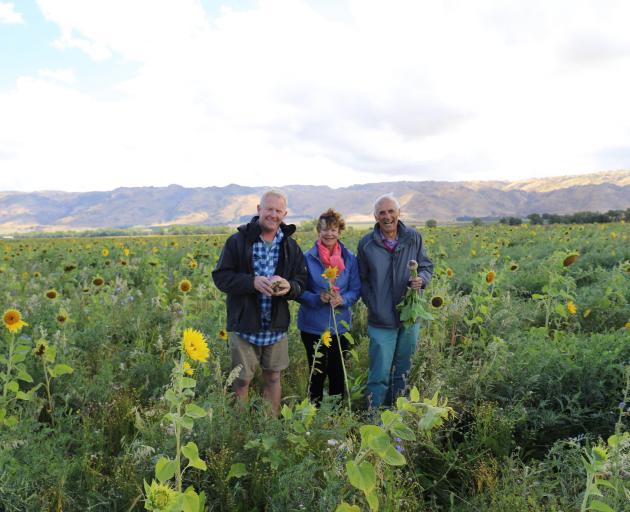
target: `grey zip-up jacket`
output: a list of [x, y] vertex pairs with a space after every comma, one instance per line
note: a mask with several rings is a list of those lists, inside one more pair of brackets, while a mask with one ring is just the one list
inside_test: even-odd
[[407, 288], [410, 275], [408, 264], [411, 259], [418, 262], [418, 273], [423, 282], [423, 287], [427, 286], [432, 277], [433, 265], [424, 248], [421, 235], [414, 229], [407, 228], [400, 220], [398, 226], [398, 244], [392, 254], [383, 246], [379, 225], [375, 225], [373, 230], [362, 238], [359, 243], [357, 253], [361, 283], [361, 297], [368, 309], [368, 324], [373, 327], [386, 328], [397, 328], [401, 326], [399, 315], [395, 307], [402, 299]]

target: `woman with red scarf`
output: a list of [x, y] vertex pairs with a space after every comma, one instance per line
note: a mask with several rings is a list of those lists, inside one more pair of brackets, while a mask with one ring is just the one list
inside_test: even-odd
[[[311, 378], [308, 391], [310, 400], [319, 405], [323, 397], [324, 381], [328, 378], [328, 394], [344, 396], [344, 379], [341, 355], [339, 348], [340, 344], [344, 353], [348, 348], [348, 343], [343, 334], [351, 325], [351, 306], [359, 299], [361, 287], [356, 257], [339, 242], [339, 236], [345, 227], [345, 223], [340, 213], [331, 208], [320, 215], [317, 225], [318, 239], [313, 247], [304, 254], [308, 270], [308, 280], [305, 290], [298, 300], [301, 304], [298, 314], [297, 324], [306, 350]], [[329, 268], [336, 268], [336, 277], [332, 283], [322, 275]], [[317, 349], [321, 356], [316, 359], [314, 371], [310, 371], [313, 364], [315, 349], [322, 338]], [[335, 314], [340, 340], [335, 335], [333, 316]], [[331, 334], [331, 338], [322, 335], [327, 332]]]

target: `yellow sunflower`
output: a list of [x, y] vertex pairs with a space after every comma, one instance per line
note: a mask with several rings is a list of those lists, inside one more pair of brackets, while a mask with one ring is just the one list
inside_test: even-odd
[[206, 362], [209, 356], [209, 349], [203, 334], [201, 332], [191, 328], [184, 329], [182, 341], [185, 351], [192, 360]]
[[332, 337], [330, 331], [327, 330], [322, 333], [321, 340], [323, 344], [327, 347], [330, 347], [332, 342]]
[[450, 268], [449, 267], [446, 271], [446, 274], [448, 278], [452, 278], [454, 275], [454, 271]]
[[57, 292], [55, 289], [51, 289], [46, 292], [46, 297], [51, 300], [56, 298], [57, 296]]
[[183, 364], [183, 369], [185, 374], [189, 376], [191, 376], [194, 374], [194, 370], [190, 364], [189, 362], [185, 361]]
[[569, 301], [566, 306], [566, 308], [569, 314], [574, 315], [577, 313], [577, 308], [574, 302], [573, 301]]
[[101, 252], [102, 256], [104, 257], [108, 257], [109, 255], [109, 249], [105, 248], [103, 248]]
[[183, 279], [179, 284], [179, 288], [181, 292], [186, 293], [190, 291], [192, 287], [192, 283], [187, 279]]
[[197, 268], [198, 264], [196, 260], [192, 259], [191, 259], [188, 264], [188, 265], [190, 269], [194, 269]]
[[334, 266], [330, 266], [328, 267], [327, 267], [322, 275], [322, 277], [323, 277], [328, 280], [335, 280], [338, 274], [338, 268]]
[[630, 321], [626, 322], [624, 326], [626, 329], [630, 329]]
[[225, 329], [221, 329], [218, 334], [219, 339], [226, 341], [228, 340], [228, 334], [226, 330]]
[[98, 276], [93, 279], [93, 284], [96, 286], [101, 286], [104, 284], [104, 280], [102, 277]]
[[60, 312], [57, 317], [57, 321], [61, 324], [65, 323], [68, 318], [68, 317], [67, 313], [63, 312]]
[[489, 284], [493, 282], [494, 281], [496, 276], [496, 272], [492, 271], [488, 271], [485, 277], [485, 281]]
[[22, 327], [29, 325], [21, 319], [22, 317], [19, 311], [14, 309], [9, 309], [4, 312], [3, 321], [5, 326], [12, 334], [20, 331]]
[[518, 264], [514, 263], [512, 263], [510, 267], [511, 272], [512, 271], [514, 271], [518, 270], [519, 266]]

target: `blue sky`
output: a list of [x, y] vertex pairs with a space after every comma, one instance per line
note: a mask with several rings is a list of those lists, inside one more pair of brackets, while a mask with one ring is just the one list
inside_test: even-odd
[[174, 182], [186, 186], [325, 184], [336, 187], [369, 182], [400, 180], [513, 180], [630, 168], [630, 30], [630, 3], [625, 1], [461, 0], [236, 0], [229, 2], [199, 0], [0, 0], [0, 190], [107, 190], [122, 186], [165, 186]]

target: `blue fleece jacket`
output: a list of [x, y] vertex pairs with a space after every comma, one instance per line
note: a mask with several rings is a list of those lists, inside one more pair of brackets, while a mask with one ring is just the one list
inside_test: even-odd
[[[322, 276], [325, 269], [319, 258], [317, 247], [315, 244], [305, 255], [305, 259], [308, 271], [308, 278], [305, 290], [297, 300], [301, 305], [299, 309], [297, 321], [298, 329], [305, 332], [318, 335], [329, 329], [334, 335], [334, 327], [330, 304], [320, 301], [320, 292], [328, 289], [327, 281]], [[359, 299], [361, 288], [358, 266], [356, 257], [339, 242], [341, 246], [345, 269], [337, 278], [335, 284], [339, 289], [345, 304], [335, 308], [337, 325], [340, 334], [348, 330], [341, 324], [342, 320], [351, 326], [351, 306]]]

